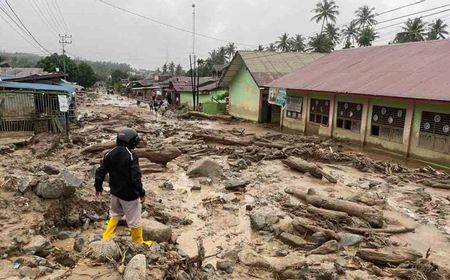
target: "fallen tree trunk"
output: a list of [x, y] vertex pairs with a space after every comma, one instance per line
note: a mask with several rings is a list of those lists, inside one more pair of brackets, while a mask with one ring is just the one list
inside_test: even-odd
[[206, 119], [211, 120], [219, 120], [228, 121], [232, 120], [233, 117], [232, 116], [220, 115], [211, 115], [201, 112], [194, 111], [190, 111], [188, 112], [183, 114], [178, 117], [183, 118], [185, 119], [193, 117]]
[[262, 147], [274, 148], [278, 149], [282, 149], [286, 146], [282, 144], [271, 143], [256, 141], [252, 143], [254, 144], [254, 145]]
[[355, 255], [360, 258], [373, 263], [377, 265], [385, 266], [392, 265], [398, 265], [406, 262], [415, 261], [423, 256], [416, 251], [411, 249], [401, 248], [383, 248], [381, 249], [359, 249]]
[[383, 213], [371, 207], [352, 202], [346, 200], [342, 200], [326, 197], [319, 196], [313, 189], [309, 189], [306, 193], [305, 191], [290, 187], [285, 190], [285, 192], [294, 196], [316, 207], [343, 212], [344, 212], [352, 216], [358, 217], [369, 222], [370, 225], [376, 228], [381, 228], [383, 225]]
[[298, 217], [296, 217], [292, 222], [293, 227], [301, 234], [305, 234], [309, 233], [306, 231], [310, 231], [314, 233], [318, 232], [322, 232], [332, 239], [339, 240], [340, 240], [340, 238], [337, 234], [337, 233], [331, 230], [316, 226], [312, 224], [306, 219]]
[[98, 143], [87, 147], [81, 150], [81, 154], [93, 153], [96, 152], [114, 148], [116, 145], [116, 141], [107, 141], [109, 142]]
[[142, 158], [146, 158], [152, 162], [161, 164], [165, 166], [167, 163], [174, 159], [178, 157], [182, 154], [180, 150], [178, 148], [174, 147], [165, 147], [163, 148], [158, 150], [136, 149], [135, 152], [137, 156]]
[[324, 177], [330, 182], [333, 183], [337, 183], [337, 179], [332, 176], [321, 169], [318, 165], [311, 163], [299, 158], [290, 157], [282, 161], [285, 164], [291, 168], [297, 171], [304, 173], [308, 172], [312, 176], [321, 179]]
[[347, 213], [338, 211], [329, 210], [315, 207], [311, 205], [308, 205], [306, 209], [309, 213], [316, 214], [317, 214], [332, 221], [348, 220], [350, 217]]
[[213, 135], [205, 134], [194, 134], [193, 136], [197, 138], [202, 138], [203, 140], [217, 143], [227, 145], [249, 146], [252, 144], [251, 141], [246, 140], [242, 140], [234, 138], [217, 136]]
[[367, 233], [379, 233], [398, 234], [412, 232], [415, 230], [414, 228], [401, 226], [401, 227], [381, 228], [377, 229], [365, 228], [345, 227], [343, 228], [351, 232], [356, 233], [364, 234]]
[[167, 171], [167, 167], [166, 169], [163, 165], [154, 163], [143, 163], [145, 164], [140, 164], [140, 169], [142, 174], [157, 173], [159, 173]]
[[339, 248], [338, 243], [336, 240], [331, 240], [323, 244], [317, 248], [307, 252], [306, 254], [307, 256], [309, 255], [316, 254], [323, 255], [332, 253], [337, 252]]
[[449, 189], [450, 191], [450, 181], [447, 183], [438, 182], [425, 179], [427, 180], [423, 180], [422, 183], [423, 184], [426, 186], [434, 188], [445, 189]]

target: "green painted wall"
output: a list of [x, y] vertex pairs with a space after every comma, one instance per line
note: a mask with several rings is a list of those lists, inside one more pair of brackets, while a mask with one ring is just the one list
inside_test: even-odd
[[[395, 152], [406, 153], [407, 151], [409, 132], [409, 124], [411, 120], [412, 110], [407, 110], [410, 106], [407, 101], [374, 98], [369, 100], [369, 107], [368, 122], [366, 134], [366, 143], [370, 145], [374, 145], [380, 148], [389, 150]], [[403, 143], [398, 143], [385, 140], [375, 136], [371, 136], [372, 116], [372, 110], [374, 105], [393, 107], [398, 108], [407, 109], [405, 120], [405, 127], [403, 137]]]
[[[216, 97], [223, 94], [227, 92], [226, 90], [214, 90], [216, 91], [211, 91], [210, 94], [206, 95], [199, 95], [199, 103], [203, 103], [210, 102], [212, 101], [212, 97]], [[180, 104], [185, 104], [189, 106], [189, 107], [193, 107], [193, 103], [192, 92], [181, 92], [180, 95]]]
[[422, 113], [424, 111], [441, 113], [450, 114], [450, 104], [434, 104], [416, 103], [414, 115], [413, 119], [413, 123], [411, 143], [410, 154], [413, 156], [423, 159], [429, 159], [433, 161], [441, 164], [445, 166], [450, 167], [450, 154], [436, 151], [419, 147], [419, 143], [420, 129]]
[[[362, 97], [348, 96], [337, 96], [336, 99], [334, 118], [334, 122], [333, 137], [340, 139], [361, 142], [361, 144], [364, 140], [364, 135], [366, 132], [366, 120], [367, 112], [368, 108], [366, 98]], [[362, 104], [362, 111], [361, 128], [359, 132], [353, 131], [346, 129], [336, 127], [336, 121], [338, 116], [337, 107], [337, 102], [346, 102]]]
[[251, 76], [248, 70], [243, 66], [233, 79], [229, 87], [230, 99], [230, 115], [240, 118], [255, 121], [259, 121], [260, 95], [260, 90], [256, 83]]

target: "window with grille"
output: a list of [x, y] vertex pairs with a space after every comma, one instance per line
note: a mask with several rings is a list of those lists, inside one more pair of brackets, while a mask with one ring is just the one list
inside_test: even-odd
[[322, 124], [320, 125], [328, 126], [329, 120], [330, 102], [329, 100], [315, 99], [311, 99], [310, 110], [310, 117], [309, 121], [315, 123]]
[[432, 112], [422, 111], [421, 122], [419, 140], [419, 147], [444, 153], [450, 153], [450, 114], [445, 114]]
[[360, 132], [362, 116], [362, 111], [363, 105], [358, 103], [338, 102], [337, 107], [337, 116], [336, 127], [349, 130], [359, 133]]
[[297, 97], [287, 96], [286, 111], [286, 117], [295, 119], [299, 119], [302, 117], [303, 99], [302, 97]]
[[399, 143], [403, 143], [403, 134], [405, 122], [406, 109], [382, 106], [373, 106], [372, 114], [372, 118], [371, 135], [390, 141]]

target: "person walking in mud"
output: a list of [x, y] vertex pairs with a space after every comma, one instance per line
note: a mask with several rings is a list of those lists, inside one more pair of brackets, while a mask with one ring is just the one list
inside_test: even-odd
[[103, 184], [106, 174], [109, 174], [109, 183], [111, 196], [110, 211], [110, 219], [103, 234], [103, 240], [112, 240], [116, 228], [120, 220], [124, 215], [128, 225], [131, 229], [131, 235], [133, 242], [146, 245], [150, 247], [154, 241], [144, 241], [143, 236], [143, 229], [141, 216], [142, 208], [141, 203], [145, 202], [145, 192], [143, 188], [138, 158], [134, 151], [140, 140], [136, 130], [129, 128], [125, 128], [118, 133], [116, 142], [117, 146], [105, 155], [100, 167], [96, 170], [95, 179], [95, 184], [96, 196], [99, 198], [103, 191]]

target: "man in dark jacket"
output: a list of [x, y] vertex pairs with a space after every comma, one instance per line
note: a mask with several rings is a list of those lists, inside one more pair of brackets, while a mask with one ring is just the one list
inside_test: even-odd
[[138, 158], [133, 150], [139, 144], [139, 138], [137, 133], [134, 129], [126, 128], [117, 133], [117, 146], [105, 155], [100, 167], [96, 170], [95, 183], [96, 195], [100, 196], [103, 191], [102, 185], [105, 177], [109, 172], [109, 183], [111, 195], [110, 218], [106, 229], [103, 235], [103, 240], [112, 240], [116, 228], [121, 217], [125, 216], [128, 225], [131, 229], [132, 240], [137, 243], [151, 246], [153, 241], [143, 241], [143, 231], [141, 215], [142, 208], [141, 204], [145, 199], [145, 192], [142, 185]]

